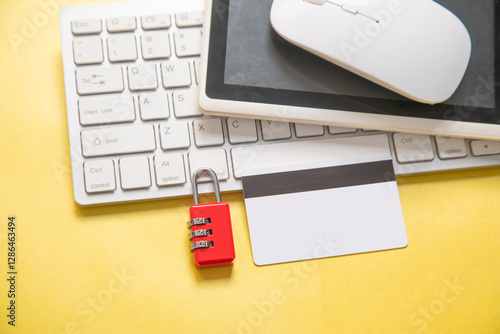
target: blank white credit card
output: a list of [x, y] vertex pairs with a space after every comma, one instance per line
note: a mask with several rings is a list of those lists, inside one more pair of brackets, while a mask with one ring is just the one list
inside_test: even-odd
[[243, 171], [242, 176], [243, 188], [253, 256], [255, 265], [264, 265], [399, 248], [406, 247], [408, 242], [391, 156], [387, 154], [383, 154], [354, 157], [296, 165], [277, 166]]

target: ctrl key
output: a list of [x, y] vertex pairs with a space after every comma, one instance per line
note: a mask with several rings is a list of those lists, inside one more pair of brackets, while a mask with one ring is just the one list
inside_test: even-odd
[[97, 160], [95, 161], [88, 161], [84, 163], [84, 170], [85, 188], [87, 193], [113, 192], [116, 188], [114, 161], [112, 160]]

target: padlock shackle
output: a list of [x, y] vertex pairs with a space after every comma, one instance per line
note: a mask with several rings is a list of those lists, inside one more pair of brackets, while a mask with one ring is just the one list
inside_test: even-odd
[[198, 176], [202, 173], [206, 172], [211, 176], [214, 186], [214, 191], [216, 199], [217, 202], [221, 202], [221, 197], [218, 179], [216, 174], [212, 169], [208, 168], [199, 168], [194, 172], [192, 177], [192, 181], [194, 204], [199, 204], [199, 195], [197, 187], [198, 185]]

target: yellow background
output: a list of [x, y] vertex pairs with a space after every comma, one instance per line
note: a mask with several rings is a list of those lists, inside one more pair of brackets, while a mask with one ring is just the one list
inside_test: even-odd
[[[223, 199], [230, 204], [236, 248], [236, 260], [232, 268], [196, 270], [188, 247], [186, 222], [191, 198], [93, 208], [80, 208], [73, 200], [58, 16], [53, 14], [16, 48], [9, 39], [14, 35], [22, 36], [22, 26], [41, 13], [43, 3], [55, 3], [55, 0], [0, 0], [0, 108], [1, 116], [0, 151], [0, 333], [179, 333], [183, 332], [234, 333], [500, 333], [500, 168], [398, 178], [398, 182], [409, 242], [405, 249], [262, 267], [253, 265], [242, 193], [223, 195]], [[7, 325], [7, 218], [15, 214], [17, 226], [17, 274], [16, 327]]]

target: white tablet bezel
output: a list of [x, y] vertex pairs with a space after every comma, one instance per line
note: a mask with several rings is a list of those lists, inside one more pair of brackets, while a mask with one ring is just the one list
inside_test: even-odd
[[493, 140], [500, 140], [500, 124], [492, 124], [467, 122], [452, 120], [444, 120], [376, 114], [348, 111], [314, 108], [297, 106], [250, 102], [225, 99], [213, 99], [206, 94], [207, 84], [207, 74], [210, 49], [212, 10], [214, 0], [207, 0], [205, 9], [204, 22], [204, 30], [199, 81], [199, 106], [203, 113], [216, 116], [251, 118], [326, 125], [392, 131], [474, 138]]

